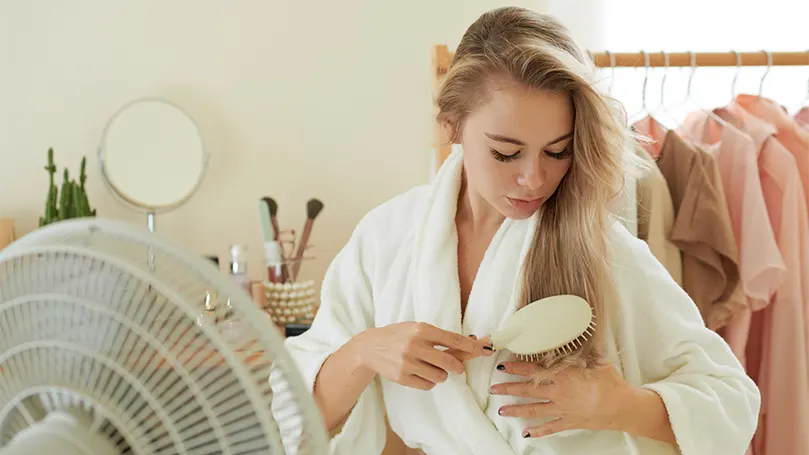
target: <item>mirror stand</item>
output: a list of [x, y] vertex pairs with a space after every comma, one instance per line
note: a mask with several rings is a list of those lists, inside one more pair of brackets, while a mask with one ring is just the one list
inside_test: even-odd
[[[193, 119], [177, 106], [162, 99], [144, 98], [127, 103], [115, 113], [104, 128], [98, 155], [102, 178], [112, 193], [125, 203], [147, 213], [147, 229], [153, 234], [156, 230], [156, 215], [176, 209], [185, 203], [197, 190], [207, 169], [208, 158], [199, 129]], [[148, 257], [149, 270], [155, 269], [155, 253], [150, 246]]]

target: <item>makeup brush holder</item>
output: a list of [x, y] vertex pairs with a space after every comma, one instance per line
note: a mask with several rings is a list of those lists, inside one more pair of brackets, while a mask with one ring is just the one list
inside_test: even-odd
[[315, 282], [310, 280], [306, 281], [277, 283], [269, 282], [264, 282], [267, 305], [266, 310], [275, 324], [280, 325], [311, 322], [314, 317], [314, 313], [316, 301]]

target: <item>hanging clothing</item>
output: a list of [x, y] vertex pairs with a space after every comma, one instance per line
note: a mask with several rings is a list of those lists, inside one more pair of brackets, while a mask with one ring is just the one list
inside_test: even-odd
[[802, 107], [794, 117], [797, 123], [805, 129], [809, 129], [809, 107]]
[[[750, 114], [737, 104], [732, 104], [726, 108], [714, 111], [726, 121], [749, 136], [757, 153], [761, 185], [768, 216], [785, 268], [782, 280], [769, 304], [730, 322], [728, 332], [747, 333], [746, 346], [734, 346], [734, 351], [745, 350], [747, 372], [762, 389], [762, 408], [759, 427], [752, 445], [754, 455], [809, 454], [809, 434], [805, 430], [809, 425], [809, 357], [806, 344], [806, 309], [808, 304], [801, 281], [809, 272], [809, 221], [794, 157], [775, 138], [776, 128]], [[710, 131], [703, 115], [703, 122], [699, 127], [706, 131]], [[739, 340], [731, 337], [729, 344]]]
[[771, 225], [759, 176], [758, 155], [755, 145], [747, 134], [731, 126], [726, 127], [703, 111], [695, 111], [687, 116], [682, 127], [683, 135], [701, 148], [714, 156], [719, 169], [734, 236], [739, 254], [742, 291], [747, 300], [747, 305], [729, 326], [724, 327], [721, 333], [743, 365], [747, 364], [745, 349], [749, 331], [738, 328], [746, 326], [741, 321], [750, 317], [750, 312], [760, 310], [766, 306], [784, 279], [786, 268]]
[[[629, 383], [658, 393], [665, 404], [679, 448], [616, 431], [571, 430], [540, 438], [523, 438], [520, 433], [526, 425], [546, 420], [503, 417], [496, 413], [500, 406], [529, 400], [488, 393], [492, 384], [521, 379], [496, 369], [497, 364], [511, 356], [507, 351], [465, 362], [466, 373], [451, 375], [428, 392], [376, 377], [353, 408], [343, 426], [331, 440], [330, 454], [379, 455], [385, 443], [385, 413], [391, 427], [408, 446], [420, 449], [429, 455], [510, 455], [547, 454], [698, 455], [743, 452], [753, 431], [759, 406], [757, 389], [719, 335], [705, 328], [691, 299], [670, 277], [641, 240], [629, 233], [620, 222], [613, 222], [606, 237], [617, 295], [598, 330], [604, 330], [604, 353]], [[524, 220], [505, 219], [484, 255], [463, 320], [461, 316], [455, 216], [462, 179], [463, 155], [455, 152], [446, 159], [434, 180], [384, 203], [363, 218], [343, 250], [339, 252], [324, 278], [321, 307], [309, 331], [284, 341], [311, 393], [323, 361], [362, 331], [405, 321], [421, 321], [458, 334], [484, 336], [491, 333], [517, 308], [522, 263], [533, 239], [538, 214]]]
[[746, 306], [738, 290], [740, 279], [738, 255], [724, 196], [718, 189], [719, 182], [712, 182], [713, 172], [706, 169], [701, 152], [685, 142], [672, 130], [665, 130], [650, 117], [634, 124], [635, 129], [656, 142], [646, 147], [652, 157], [656, 158], [661, 173], [667, 182], [676, 215], [669, 238], [682, 250], [683, 287], [697, 305], [707, 326], [714, 330], [721, 328], [731, 317]]
[[772, 125], [776, 130], [774, 138], [787, 149], [794, 157], [802, 186], [805, 199], [809, 199], [809, 131], [799, 125], [797, 121], [788, 114], [782, 106], [769, 99], [753, 95], [742, 94], [736, 97], [736, 104], [754, 116]]
[[716, 331], [726, 326], [735, 316], [748, 309], [747, 301], [742, 289], [739, 252], [731, 224], [729, 211], [719, 168], [714, 155], [708, 151], [694, 144], [690, 144], [698, 153], [708, 181], [716, 195], [717, 205], [721, 205], [722, 215], [724, 237], [730, 240], [732, 246], [728, 246], [728, 250], [732, 248], [736, 255], [736, 267], [739, 274], [737, 284], [733, 289], [731, 295], [727, 298], [728, 304], [717, 309], [713, 325], [712, 326]]
[[651, 165], [648, 172], [639, 178], [636, 185], [637, 203], [637, 215], [638, 237], [646, 242], [655, 258], [662, 263], [677, 284], [682, 286], [682, 254], [678, 246], [672, 241], [670, 236], [674, 224], [675, 216], [674, 208], [670, 192], [665, 179], [659, 169], [645, 149], [638, 148], [637, 153], [649, 161]]
[[[743, 94], [736, 97], [736, 105], [775, 128], [774, 138], [788, 150], [794, 158], [797, 165], [797, 170], [802, 184], [804, 200], [809, 204], [809, 129], [804, 129], [794, 118], [790, 117], [783, 107], [771, 100], [757, 96]], [[809, 302], [809, 279], [798, 279], [802, 287], [802, 293], [805, 302]], [[806, 338], [805, 345], [809, 348], [809, 308], [804, 308], [805, 322], [804, 320]], [[798, 233], [803, 236], [809, 235], [806, 227], [802, 225], [806, 219], [798, 214]], [[809, 270], [804, 269], [800, 277], [809, 277]], [[803, 259], [803, 267], [809, 266]]]

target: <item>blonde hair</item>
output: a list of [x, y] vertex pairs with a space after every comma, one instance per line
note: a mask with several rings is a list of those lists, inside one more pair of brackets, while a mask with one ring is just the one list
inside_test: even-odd
[[543, 205], [538, 214], [537, 232], [524, 263], [521, 306], [550, 295], [573, 294], [586, 299], [594, 309], [596, 328], [594, 335], [578, 349], [567, 355], [546, 354], [538, 360], [544, 371], [534, 379], [545, 378], [569, 366], [589, 367], [602, 360], [603, 326], [606, 308], [616, 297], [611, 277], [606, 238], [609, 225], [618, 217], [614, 207], [624, 188], [627, 165], [632, 165], [633, 136], [626, 126], [625, 114], [620, 105], [598, 91], [594, 84], [595, 68], [586, 52], [579, 48], [566, 28], [552, 17], [516, 7], [504, 7], [487, 12], [470, 26], [463, 37], [437, 95], [438, 121], [451, 124], [453, 132], [452, 142], [458, 142], [466, 116], [485, 101], [487, 90], [500, 81], [515, 83], [533, 89], [567, 93], [571, 97], [574, 114], [573, 150], [571, 167], [554, 194]]

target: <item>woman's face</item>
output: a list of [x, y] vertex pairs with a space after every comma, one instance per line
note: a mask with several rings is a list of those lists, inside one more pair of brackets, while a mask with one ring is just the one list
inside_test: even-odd
[[461, 136], [468, 189], [482, 198], [502, 215], [512, 219], [523, 219], [531, 217], [553, 193], [571, 166], [574, 113], [571, 99], [567, 94], [526, 89], [515, 84], [511, 84], [491, 91], [486, 102], [467, 117]]

